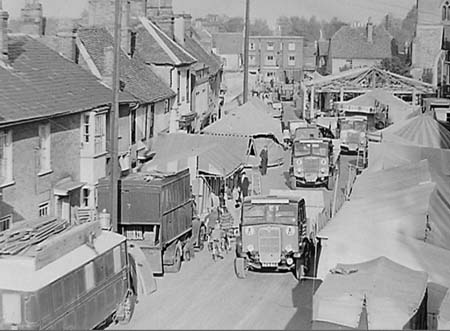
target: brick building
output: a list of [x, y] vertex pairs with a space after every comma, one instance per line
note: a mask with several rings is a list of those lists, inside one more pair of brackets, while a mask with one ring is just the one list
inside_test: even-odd
[[249, 45], [249, 70], [257, 71], [261, 79], [268, 82], [272, 80], [277, 82], [286, 83], [294, 81], [300, 82], [303, 77], [304, 53], [304, 41], [303, 37], [287, 36], [250, 36]]
[[365, 25], [354, 23], [356, 24], [342, 26], [333, 36], [331, 39], [330, 54], [332, 73], [337, 73], [348, 69], [373, 66], [379, 63], [385, 58], [390, 58], [397, 54], [397, 50], [396, 43], [392, 36], [388, 33], [382, 25], [375, 25], [369, 20]]
[[417, 0], [418, 15], [415, 36], [412, 47], [412, 66], [411, 73], [414, 78], [423, 80], [431, 83], [436, 86], [443, 87], [450, 84], [450, 73], [448, 51], [450, 47], [449, 41], [450, 37], [449, 29], [450, 25], [450, 15], [449, 2], [444, 0]]
[[[70, 220], [76, 217], [78, 208], [95, 208], [94, 189], [97, 179], [106, 175], [107, 167], [108, 116], [111, 100], [111, 91], [94, 76], [35, 39], [24, 35], [7, 35], [8, 14], [0, 9], [0, 61], [2, 65], [0, 71], [0, 184], [2, 195], [1, 209], [1, 230], [14, 222], [24, 219], [31, 221], [36, 219], [54, 215]], [[123, 92], [120, 97], [122, 107], [130, 107], [130, 103], [136, 102], [135, 97]]]

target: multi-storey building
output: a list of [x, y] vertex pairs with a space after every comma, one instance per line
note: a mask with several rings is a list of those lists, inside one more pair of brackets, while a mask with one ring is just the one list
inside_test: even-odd
[[250, 36], [249, 43], [249, 70], [257, 72], [261, 80], [269, 82], [273, 80], [275, 82], [285, 83], [300, 82], [303, 77], [303, 68], [304, 60], [303, 55], [304, 41], [304, 37], [288, 36]]

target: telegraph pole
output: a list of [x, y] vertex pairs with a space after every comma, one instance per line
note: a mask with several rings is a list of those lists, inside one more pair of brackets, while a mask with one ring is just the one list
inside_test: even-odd
[[244, 105], [248, 100], [249, 84], [248, 80], [249, 60], [249, 37], [250, 15], [250, 0], [246, 0], [245, 22], [244, 31], [244, 72], [243, 101]]
[[118, 152], [118, 130], [119, 108], [119, 97], [120, 75], [119, 65], [120, 47], [120, 36], [121, 14], [121, 0], [115, 0], [115, 12], [114, 35], [114, 59], [112, 90], [112, 104], [110, 116], [110, 158], [111, 172], [110, 176], [111, 186], [111, 218], [113, 230], [114, 232], [118, 232], [118, 205], [119, 201], [118, 196], [118, 181], [119, 175]]

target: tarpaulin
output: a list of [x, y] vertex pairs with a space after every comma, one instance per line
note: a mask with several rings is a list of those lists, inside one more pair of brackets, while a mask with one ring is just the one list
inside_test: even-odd
[[[427, 273], [413, 270], [394, 262], [384, 256], [357, 264], [337, 264], [332, 272], [328, 273], [313, 297], [313, 330], [315, 324], [320, 321], [344, 326], [352, 328], [373, 329], [403, 329], [419, 310], [427, 289]], [[367, 325], [359, 326], [362, 312], [365, 306], [367, 313]]]

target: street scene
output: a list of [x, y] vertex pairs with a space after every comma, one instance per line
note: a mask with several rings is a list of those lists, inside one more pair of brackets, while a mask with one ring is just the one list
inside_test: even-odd
[[395, 5], [378, 0], [321, 1], [207, 0], [0, 0], [0, 329], [11, 330], [147, 330], [261, 330], [371, 329], [376, 330], [445, 330], [450, 328], [450, 3], [440, 0], [398, 0]]

